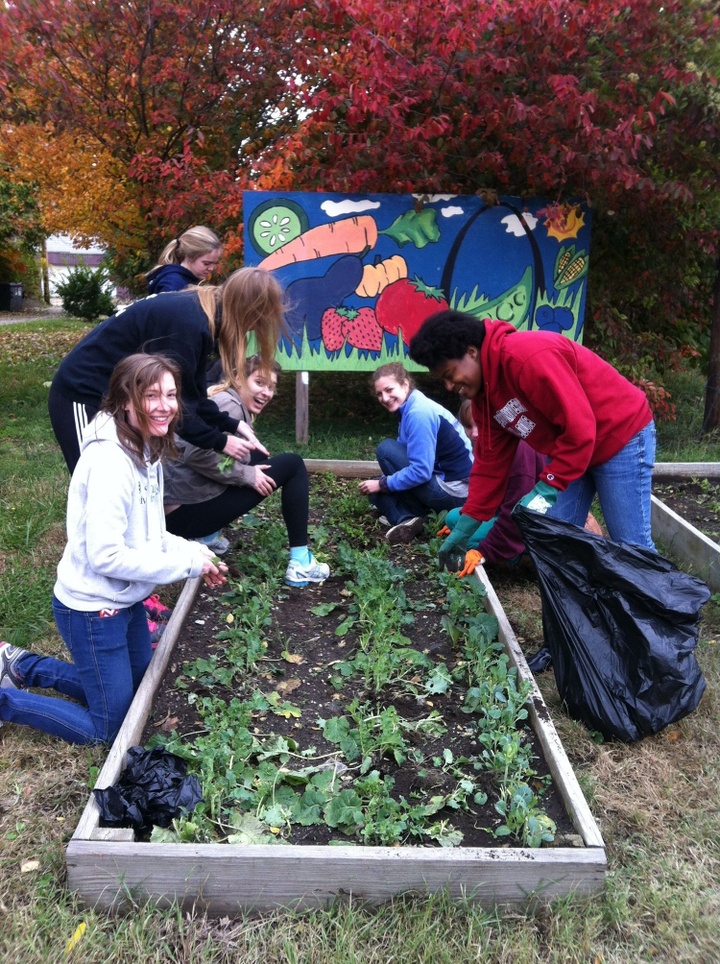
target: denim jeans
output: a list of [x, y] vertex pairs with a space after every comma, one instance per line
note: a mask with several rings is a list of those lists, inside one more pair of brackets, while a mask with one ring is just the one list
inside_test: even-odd
[[[451, 495], [440, 486], [437, 478], [434, 474], [429, 481], [411, 489], [389, 492], [382, 492], [369, 496], [371, 503], [384, 515], [392, 526], [411, 518], [426, 516], [428, 512], [461, 507], [467, 499]], [[376, 454], [382, 473], [387, 476], [392, 474], [409, 465], [406, 446], [394, 439], [385, 439], [378, 445]]]
[[556, 503], [548, 512], [548, 516], [583, 526], [593, 498], [597, 494], [610, 537], [614, 541], [632, 544], [655, 550], [651, 532], [651, 489], [656, 443], [655, 426], [652, 422], [631, 439], [612, 459], [587, 471], [581, 478], [570, 484], [565, 492], [560, 493]]
[[53, 597], [53, 610], [57, 627], [72, 657], [72, 662], [28, 653], [17, 661], [15, 668], [25, 687], [48, 688], [67, 696], [69, 700], [32, 693], [24, 689], [0, 689], [0, 719], [29, 726], [73, 743], [81, 744], [111, 742], [117, 734], [151, 658], [152, 652], [146, 614], [142, 602], [108, 616], [69, 609]]

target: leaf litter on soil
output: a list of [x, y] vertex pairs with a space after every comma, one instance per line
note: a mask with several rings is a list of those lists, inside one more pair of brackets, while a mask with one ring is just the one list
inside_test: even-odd
[[[275, 499], [270, 499], [226, 533], [230, 539], [228, 592], [201, 591], [183, 629], [145, 730], [144, 742], [162, 742], [185, 758], [200, 777], [205, 799], [195, 811], [152, 839], [267, 843], [473, 846], [567, 845], [579, 840], [557, 794], [524, 710], [525, 697], [496, 640], [494, 620], [484, 612], [478, 580], [462, 580], [437, 572], [434, 518], [412, 545], [388, 547], [355, 482], [316, 475], [311, 480], [311, 540], [313, 551], [330, 564], [331, 576], [324, 584], [300, 590], [282, 586], [286, 536]], [[518, 572], [509, 578], [528, 583], [531, 577]], [[486, 668], [469, 679], [470, 664]]]

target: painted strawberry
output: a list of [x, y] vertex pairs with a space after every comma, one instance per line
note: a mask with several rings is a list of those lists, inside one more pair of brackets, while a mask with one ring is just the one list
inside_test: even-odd
[[432, 314], [438, 311], [448, 309], [449, 305], [441, 291], [424, 283], [419, 277], [415, 276], [414, 280], [401, 279], [387, 286], [379, 295], [375, 309], [377, 321], [384, 330], [396, 336], [401, 329], [404, 343], [407, 345], [426, 319]]
[[382, 347], [383, 332], [377, 320], [375, 310], [369, 307], [363, 307], [359, 309], [342, 308], [337, 312], [343, 315], [343, 333], [349, 344], [360, 350], [380, 351]]
[[340, 312], [344, 309], [339, 309], [332, 307], [325, 310], [322, 316], [321, 324], [322, 340], [327, 350], [331, 352], [339, 351], [342, 347], [345, 341], [345, 336], [343, 332], [343, 325], [344, 319]]

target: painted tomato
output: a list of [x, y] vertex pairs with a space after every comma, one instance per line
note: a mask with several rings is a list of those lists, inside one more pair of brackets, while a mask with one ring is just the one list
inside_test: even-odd
[[404, 342], [406, 346], [430, 314], [449, 308], [447, 301], [440, 290], [425, 284], [417, 275], [412, 281], [406, 278], [398, 280], [384, 288], [378, 298], [375, 308], [377, 321], [384, 330], [396, 336], [401, 329]]

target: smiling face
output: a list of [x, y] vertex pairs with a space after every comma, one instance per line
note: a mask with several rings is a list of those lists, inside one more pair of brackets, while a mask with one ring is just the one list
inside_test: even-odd
[[138, 418], [138, 414], [134, 406], [129, 403], [125, 408], [129, 424], [143, 434], [147, 430], [151, 436], [159, 437], [167, 435], [171, 423], [178, 411], [178, 395], [175, 380], [170, 372], [164, 372], [159, 381], [148, 388], [143, 395], [143, 410], [145, 417], [142, 425]]
[[244, 384], [240, 386], [239, 393], [242, 401], [253, 416], [258, 415], [273, 397], [277, 389], [277, 374], [273, 372], [266, 374], [259, 370], [255, 370], [247, 376]]
[[193, 259], [186, 258], [181, 264], [201, 281], [208, 279], [211, 275], [220, 260], [222, 252], [221, 248], [216, 249]]
[[376, 397], [380, 404], [390, 412], [396, 412], [402, 404], [406, 401], [411, 389], [410, 383], [405, 381], [400, 381], [396, 378], [392, 376], [383, 376], [375, 381], [374, 386]]
[[455, 359], [448, 359], [442, 362], [431, 370], [431, 374], [436, 378], [442, 381], [446, 390], [457, 393], [464, 398], [473, 398], [482, 390], [483, 380], [479, 351], [476, 347], [471, 345], [463, 357]]

